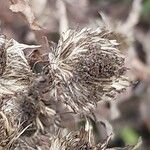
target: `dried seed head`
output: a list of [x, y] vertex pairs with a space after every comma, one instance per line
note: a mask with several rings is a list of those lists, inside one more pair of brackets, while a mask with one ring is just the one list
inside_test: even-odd
[[[121, 91], [124, 88], [124, 84], [128, 83], [126, 79], [122, 78], [125, 72], [124, 62], [124, 58], [119, 49], [119, 45], [116, 40], [114, 32], [110, 32], [104, 29], [98, 29], [96, 30], [87, 29], [83, 29], [80, 31], [74, 31], [70, 30], [63, 34], [59, 41], [58, 46], [49, 54], [50, 68], [53, 73], [54, 73], [55, 77], [53, 87], [50, 94], [53, 99], [62, 101], [66, 104], [73, 110], [76, 112], [81, 112], [88, 111], [96, 105], [96, 102], [100, 100], [111, 99], [115, 97], [117, 92]], [[122, 85], [121, 87], [119, 86], [120, 82]]]
[[[0, 53], [0, 76], [0, 105], [0, 111], [2, 115], [3, 113], [3, 119], [5, 120], [1, 120], [1, 115], [0, 116], [1, 125], [0, 130], [1, 128], [0, 134], [2, 135], [6, 134], [6, 135], [2, 137], [2, 144], [0, 140], [0, 146], [12, 145], [10, 143], [15, 139], [12, 139], [16, 136], [18, 136], [21, 125], [20, 126], [22, 120], [25, 121], [22, 118], [22, 114], [25, 119], [26, 116], [22, 112], [20, 104], [21, 104], [20, 99], [21, 98], [16, 96], [20, 91], [24, 92], [26, 91], [28, 87], [30, 82], [30, 78], [34, 79], [33, 78], [33, 74], [27, 61], [24, 54], [23, 50], [27, 48], [35, 48], [38, 46], [31, 46], [23, 44], [21, 44], [12, 39], [11, 40], [7, 40], [4, 36], [0, 36], [0, 48], [1, 46]], [[7, 131], [9, 128], [9, 132]], [[5, 139], [6, 136], [6, 141]]]

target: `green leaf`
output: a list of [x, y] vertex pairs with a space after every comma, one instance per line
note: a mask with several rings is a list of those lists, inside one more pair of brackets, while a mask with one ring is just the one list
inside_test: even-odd
[[139, 138], [139, 136], [135, 130], [129, 127], [127, 127], [123, 128], [123, 130], [121, 132], [121, 136], [124, 142], [129, 145], [133, 145], [136, 144]]

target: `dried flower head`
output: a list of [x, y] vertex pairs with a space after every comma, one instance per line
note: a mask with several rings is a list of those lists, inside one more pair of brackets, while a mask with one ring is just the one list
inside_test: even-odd
[[8, 41], [4, 35], [0, 36], [0, 47], [1, 47], [0, 51], [0, 55], [1, 59], [0, 66], [1, 73], [0, 80], [0, 118], [1, 122], [0, 129], [1, 129], [0, 134], [0, 138], [1, 138], [0, 142], [0, 146], [4, 146], [8, 144], [19, 131], [20, 129], [21, 113], [20, 98], [17, 97], [17, 94], [22, 91], [26, 91], [29, 85], [30, 81], [33, 77], [34, 76], [26, 59], [23, 50], [27, 48], [35, 48], [40, 46], [31, 46], [23, 44], [21, 44], [12, 39]]
[[83, 29], [79, 31], [74, 31], [70, 30], [66, 32], [62, 35], [60, 39], [57, 47], [52, 50], [49, 54], [50, 69], [52, 73], [53, 73], [55, 77], [53, 83], [50, 94], [53, 99], [62, 101], [63, 103], [67, 104], [70, 108], [76, 112], [83, 112], [91, 110], [95, 106], [97, 101], [104, 100], [113, 99], [116, 95], [116, 93], [121, 91], [128, 84], [127, 79], [123, 77], [125, 72], [124, 62], [124, 58], [119, 49], [119, 44], [115, 37], [115, 33], [102, 29], [102, 30], [98, 28], [97, 30], [87, 29]]
[[[0, 36], [0, 57], [2, 58], [0, 62], [0, 117], [0, 148], [9, 149], [50, 149], [63, 150], [82, 149], [105, 150], [109, 139], [109, 137], [105, 143], [97, 145], [95, 140], [91, 133], [93, 131], [91, 123], [86, 123], [84, 131], [73, 131], [66, 135], [57, 135], [58, 131], [62, 132], [64, 127], [68, 132], [67, 123], [62, 123], [66, 121], [63, 113], [77, 115], [91, 111], [96, 105], [98, 101], [103, 100], [114, 99], [117, 93], [123, 90], [128, 85], [128, 81], [124, 75], [126, 70], [124, 66], [124, 58], [120, 51], [120, 46], [114, 32], [110, 32], [104, 29], [99, 29], [95, 30], [89, 29], [83, 29], [79, 31], [70, 30], [64, 33], [60, 39], [58, 45], [52, 48], [52, 49], [48, 54], [48, 65], [41, 64], [43, 72], [37, 73], [33, 73], [23, 51], [24, 49], [29, 48], [34, 49], [40, 46], [38, 46], [21, 44], [12, 39], [8, 41], [4, 36]], [[63, 105], [66, 104], [71, 110], [71, 112]], [[83, 115], [84, 119], [88, 119], [87, 115]], [[40, 56], [41, 61], [45, 61], [42, 56]]]

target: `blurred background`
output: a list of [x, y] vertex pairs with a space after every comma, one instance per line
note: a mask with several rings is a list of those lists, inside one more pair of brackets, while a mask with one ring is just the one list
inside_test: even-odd
[[110, 0], [62, 0], [64, 1], [56, 0], [30, 0], [30, 5], [35, 16], [35, 20], [41, 28], [41, 30], [32, 30], [28, 23], [22, 14], [14, 13], [9, 9], [10, 5], [10, 0], [0, 0], [0, 33], [5, 35], [10, 38], [12, 38], [22, 43], [31, 44], [43, 44], [43, 37], [46, 36], [48, 40], [57, 43], [60, 37], [60, 33], [66, 31], [68, 28], [75, 29], [86, 27], [97, 28], [105, 25], [119, 33], [123, 34], [127, 41], [124, 46], [124, 52], [127, 58], [126, 62], [130, 72], [128, 75], [134, 83], [130, 86], [123, 94], [119, 95], [116, 101], [110, 102], [105, 102], [99, 106], [96, 111], [96, 114], [109, 121], [113, 128], [114, 136], [113, 140], [109, 143], [109, 147], [116, 147], [114, 146], [122, 147], [129, 144], [136, 144], [139, 138], [142, 137], [143, 143], [141, 150], [150, 150], [150, 0]]

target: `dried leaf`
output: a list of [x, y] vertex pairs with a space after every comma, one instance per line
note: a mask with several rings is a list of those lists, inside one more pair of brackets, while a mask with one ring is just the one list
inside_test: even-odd
[[26, 18], [31, 28], [31, 29], [36, 30], [41, 30], [41, 27], [36, 23], [34, 14], [30, 6], [29, 1], [30, 0], [10, 0], [12, 4], [10, 6], [10, 10], [13, 12], [17, 12], [15, 13], [20, 12], [26, 17]]

